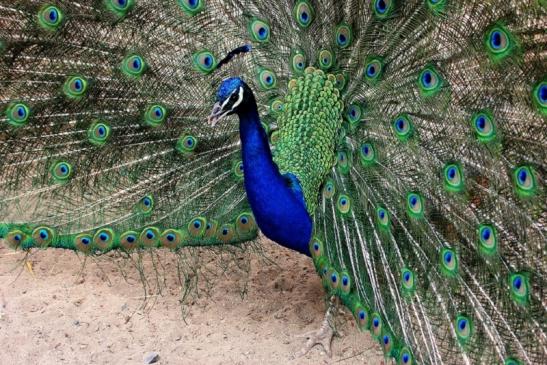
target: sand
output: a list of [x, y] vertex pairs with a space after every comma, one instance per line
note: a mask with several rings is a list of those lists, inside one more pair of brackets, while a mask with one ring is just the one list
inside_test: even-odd
[[[144, 355], [155, 350], [159, 355], [159, 364], [381, 364], [384, 360], [380, 347], [367, 333], [360, 333], [348, 311], [339, 312], [336, 318], [338, 334], [333, 341], [333, 354], [330, 359], [318, 345], [302, 358], [293, 358], [306, 341], [298, 335], [320, 328], [326, 308], [324, 291], [309, 259], [269, 242], [262, 242], [265, 255], [277, 263], [269, 262], [256, 254], [237, 255], [224, 272], [218, 270], [219, 253], [207, 253], [201, 257], [216, 274], [207, 275], [210, 279], [200, 281], [200, 295], [187, 297], [186, 306], [180, 307], [180, 284], [177, 280], [175, 255], [166, 251], [160, 254], [165, 274], [159, 276], [163, 294], [157, 295], [156, 276], [148, 271], [148, 278], [152, 285], [146, 300], [138, 271], [125, 260], [110, 257], [87, 261], [82, 271], [82, 257], [68, 251], [51, 249], [35, 251], [30, 259], [31, 269], [19, 262], [26, 254], [12, 251], [0, 244], [0, 364], [143, 364]], [[152, 267], [152, 259], [146, 256], [143, 260], [147, 268]], [[237, 264], [245, 268], [250, 263], [250, 273], [234, 268]]]

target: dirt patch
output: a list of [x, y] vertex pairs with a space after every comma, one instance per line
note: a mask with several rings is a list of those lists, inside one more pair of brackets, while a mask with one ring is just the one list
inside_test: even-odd
[[[198, 297], [190, 297], [183, 319], [180, 303], [180, 283], [160, 275], [161, 296], [151, 289], [146, 302], [138, 271], [122, 262], [120, 271], [120, 259], [87, 260], [82, 271], [82, 258], [63, 250], [36, 251], [31, 258], [32, 271], [17, 262], [24, 257], [24, 253], [11, 251], [0, 244], [0, 342], [2, 346], [1, 364], [142, 364], [144, 355], [153, 350], [161, 355], [158, 364], [319, 364], [328, 363], [351, 364], [378, 364], [384, 361], [379, 345], [368, 334], [358, 332], [349, 313], [337, 315], [341, 337], [334, 338], [333, 357], [329, 359], [318, 346], [306, 356], [298, 359], [292, 358], [306, 340], [297, 336], [319, 328], [325, 311], [324, 292], [310, 260], [270, 242], [264, 242], [265, 252], [277, 265], [251, 255], [249, 275], [229, 268], [219, 275], [208, 276], [212, 286]], [[176, 276], [176, 261], [173, 254], [165, 252], [161, 259], [162, 272]], [[150, 267], [152, 259], [143, 257], [144, 264]], [[148, 277], [152, 284], [157, 279]]]

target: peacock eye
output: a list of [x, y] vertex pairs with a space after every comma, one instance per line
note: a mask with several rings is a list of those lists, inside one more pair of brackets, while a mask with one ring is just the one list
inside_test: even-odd
[[434, 79], [434, 78], [431, 72], [430, 71], [426, 71], [422, 76], [422, 81], [425, 87], [430, 87], [432, 83], [433, 85]]
[[278, 98], [274, 99], [270, 102], [270, 111], [275, 115], [279, 114], [279, 113], [283, 112], [284, 109], [284, 105], [282, 99]]
[[378, 19], [385, 19], [392, 13], [395, 3], [394, 5], [395, 2], [391, 0], [376, 0], [371, 3], [374, 14]]
[[366, 60], [364, 75], [365, 80], [370, 86], [374, 85], [380, 81], [382, 77], [383, 73], [384, 65], [383, 58], [376, 56], [369, 56]]
[[377, 2], [376, 0], [375, 6], [378, 12], [383, 13], [386, 11], [387, 7], [387, 6], [384, 0], [378, 0]]
[[305, 68], [306, 63], [306, 59], [304, 53], [300, 50], [294, 50], [293, 53], [291, 57], [291, 63], [292, 71], [297, 74], [299, 74], [303, 72]]
[[87, 90], [88, 84], [87, 80], [80, 76], [74, 76], [69, 78], [64, 82], [63, 90], [66, 96], [71, 99], [77, 99], [83, 96]]
[[167, 116], [167, 109], [162, 105], [158, 104], [154, 104], [149, 106], [145, 112], [144, 120], [145, 124], [146, 124], [152, 127], [156, 127], [162, 124], [166, 120]]
[[62, 161], [57, 163], [52, 166], [51, 171], [53, 178], [58, 182], [65, 182], [71, 177], [72, 171], [72, 167], [68, 162]]
[[277, 79], [275, 73], [269, 69], [261, 68], [258, 74], [258, 81], [260, 85], [263, 90], [270, 90], [276, 87], [276, 81]]
[[344, 48], [348, 47], [351, 43], [353, 37], [351, 27], [347, 24], [340, 24], [336, 29], [335, 37], [336, 43], [340, 48]]
[[122, 64], [121, 68], [124, 74], [129, 77], [133, 78], [137, 78], [141, 76], [145, 72], [147, 65], [145, 61], [141, 56], [137, 55], [130, 55], [125, 58]]
[[184, 155], [190, 155], [196, 148], [198, 143], [198, 139], [195, 137], [191, 135], [184, 134], [178, 139], [176, 147], [177, 151], [183, 154]]
[[268, 42], [270, 38], [270, 27], [268, 23], [260, 19], [254, 18], [249, 25], [249, 31], [254, 41], [262, 43]]
[[61, 25], [63, 21], [63, 14], [60, 8], [53, 5], [49, 5], [44, 8], [39, 12], [38, 16], [39, 24], [45, 29], [50, 31], [54, 31], [58, 29]]
[[103, 146], [107, 141], [110, 135], [111, 129], [108, 125], [100, 121], [97, 121], [92, 124], [88, 130], [88, 138], [89, 142], [97, 146]]
[[108, 10], [109, 10], [115, 15], [120, 18], [126, 15], [135, 5], [135, 0], [104, 0], [105, 3]]
[[335, 76], [336, 80], [335, 83], [335, 87], [340, 91], [344, 90], [346, 86], [348, 80], [345, 72], [340, 72], [342, 73], [337, 73]]
[[445, 187], [448, 191], [455, 192], [461, 192], [464, 188], [464, 177], [462, 169], [459, 165], [454, 163], [451, 163], [444, 166], [444, 179]]
[[351, 104], [347, 107], [346, 112], [346, 118], [350, 123], [350, 125], [355, 126], [357, 126], [360, 121], [361, 121], [363, 112], [362, 108], [357, 104]]
[[372, 144], [370, 143], [365, 143], [361, 145], [360, 149], [361, 163], [365, 166], [369, 166], [373, 164], [375, 162], [376, 158], [376, 152]]
[[435, 67], [431, 66], [427, 66], [426, 68], [422, 70], [418, 78], [418, 83], [421, 94], [426, 97], [433, 96], [439, 93], [443, 87], [444, 81], [443, 79]]
[[513, 177], [516, 189], [519, 194], [523, 196], [530, 196], [534, 195], [537, 191], [536, 173], [532, 166], [524, 165], [516, 168], [513, 173]]
[[486, 51], [487, 51], [492, 61], [497, 62], [502, 60], [514, 52], [517, 47], [517, 44], [514, 39], [510, 30], [503, 25], [498, 23], [489, 29], [486, 34], [484, 39]]
[[324, 70], [327, 70], [333, 66], [334, 60], [334, 56], [332, 52], [329, 50], [325, 49], [321, 51], [320, 52], [318, 58], [320, 68]]
[[192, 58], [193, 64], [195, 69], [204, 74], [208, 74], [212, 72], [215, 68], [217, 64], [216, 58], [211, 51], [207, 50], [203, 50], [193, 54]]
[[203, 10], [205, 6], [205, 1], [203, 0], [177, 0], [177, 2], [185, 14], [192, 17]]
[[470, 319], [463, 315], [458, 315], [455, 321], [455, 328], [458, 339], [460, 343], [464, 343], [468, 342], [472, 335], [473, 325]]
[[493, 52], [502, 52], [507, 49], [509, 41], [507, 35], [503, 30], [499, 28], [495, 28], [490, 32], [489, 36], [489, 40], [490, 46]]
[[293, 9], [293, 14], [297, 23], [300, 27], [305, 28], [309, 27], [313, 21], [314, 17], [314, 9], [312, 5], [306, 0], [299, 0], [295, 5]]
[[5, 112], [6, 117], [8, 118], [8, 123], [15, 127], [18, 127], [26, 124], [29, 118], [30, 114], [30, 109], [26, 104], [22, 103], [13, 103], [8, 106]]
[[547, 104], [547, 83], [543, 83], [538, 87], [537, 96], [538, 94], [538, 98], [542, 106], [545, 106], [543, 105]]
[[115, 5], [113, 6], [117, 6], [120, 9], [124, 9], [128, 5], [128, 1], [126, 0], [115, 0]]

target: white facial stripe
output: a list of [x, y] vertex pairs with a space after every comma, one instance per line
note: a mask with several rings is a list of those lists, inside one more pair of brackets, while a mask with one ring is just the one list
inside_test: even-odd
[[230, 97], [228, 97], [221, 105], [220, 109], [218, 110], [224, 110], [224, 108], [229, 101], [230, 101]]
[[[230, 111], [234, 110], [243, 100], [243, 97], [244, 91], [242, 87], [239, 87], [238, 94], [238, 99], [234, 104], [229, 111], [225, 111], [224, 115], [225, 114]], [[234, 91], [221, 105], [219, 109], [219, 111], [223, 110], [231, 99], [231, 95], [232, 95], [236, 92]]]
[[234, 104], [232, 108], [232, 110], [236, 108], [236, 107], [240, 105], [243, 100], [243, 97], [244, 91], [242, 87], [239, 87], [239, 92], [238, 99]]

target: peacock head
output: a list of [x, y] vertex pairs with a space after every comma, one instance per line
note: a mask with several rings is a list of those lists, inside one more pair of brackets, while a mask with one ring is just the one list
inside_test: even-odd
[[208, 118], [208, 122], [211, 126], [215, 126], [217, 122], [218, 122], [226, 116], [236, 113], [240, 110], [249, 96], [250, 90], [243, 80], [238, 77], [232, 77], [224, 80], [223, 81], [220, 86], [217, 93], [217, 100], [209, 117]]

